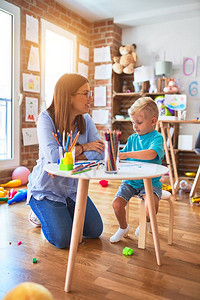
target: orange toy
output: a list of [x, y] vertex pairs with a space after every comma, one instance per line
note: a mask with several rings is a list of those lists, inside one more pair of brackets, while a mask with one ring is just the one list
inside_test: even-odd
[[4, 184], [0, 184], [1, 187], [11, 187], [12, 188], [17, 187], [21, 185], [21, 180], [12, 180]]

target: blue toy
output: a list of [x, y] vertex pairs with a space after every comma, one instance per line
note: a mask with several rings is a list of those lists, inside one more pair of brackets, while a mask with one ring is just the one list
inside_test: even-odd
[[27, 190], [25, 189], [20, 189], [16, 195], [15, 193], [15, 196], [11, 199], [6, 202], [9, 204], [9, 205], [15, 202], [20, 202], [26, 200], [27, 196]]

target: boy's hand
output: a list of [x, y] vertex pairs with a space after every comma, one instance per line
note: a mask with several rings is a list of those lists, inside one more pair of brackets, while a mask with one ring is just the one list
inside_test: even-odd
[[120, 152], [119, 155], [119, 160], [126, 159], [127, 157], [127, 153], [125, 152]]

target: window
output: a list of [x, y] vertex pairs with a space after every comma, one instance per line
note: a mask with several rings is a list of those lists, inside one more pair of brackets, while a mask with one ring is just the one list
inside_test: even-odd
[[41, 20], [42, 27], [41, 34], [41, 49], [42, 53], [41, 57], [42, 61], [41, 68], [41, 111], [47, 107], [51, 104], [55, 85], [60, 76], [61, 76], [65, 73], [70, 73], [75, 72], [76, 67], [76, 36], [55, 25], [44, 20]]
[[20, 147], [19, 130], [20, 123], [19, 107], [18, 99], [19, 95], [19, 85], [20, 63], [20, 9], [16, 6], [2, 0], [0, 3], [0, 67], [1, 70], [0, 75], [0, 170], [11, 167], [15, 167], [19, 165], [19, 151]]

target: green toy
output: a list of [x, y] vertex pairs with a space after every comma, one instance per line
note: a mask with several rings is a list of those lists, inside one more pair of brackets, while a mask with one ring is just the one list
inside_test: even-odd
[[37, 263], [37, 258], [33, 258], [33, 263]]
[[123, 250], [123, 255], [129, 255], [127, 256], [133, 255], [134, 250], [128, 247], [125, 247]]

